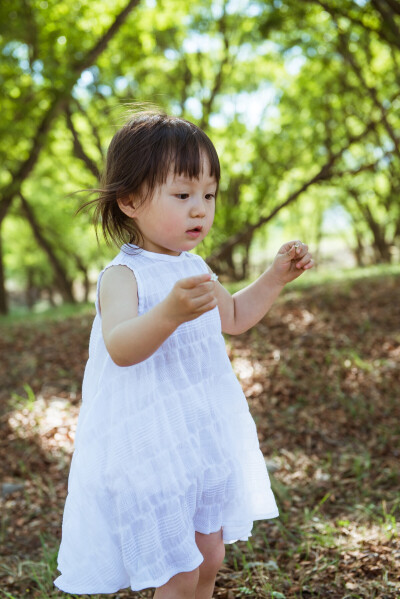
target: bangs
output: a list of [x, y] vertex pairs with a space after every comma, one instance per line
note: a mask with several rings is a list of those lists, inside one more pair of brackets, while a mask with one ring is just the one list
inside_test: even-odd
[[[215, 148], [203, 131], [189, 128], [184, 129], [186, 123], [182, 123], [181, 127], [177, 128], [170, 132], [172, 135], [167, 136], [164, 141], [165, 145], [165, 154], [162, 149], [161, 154], [168, 157], [165, 161], [165, 168], [162, 169], [161, 180], [164, 183], [172, 166], [175, 175], [183, 175], [189, 178], [194, 178], [198, 179], [200, 175], [204, 174], [216, 179], [218, 184], [220, 177], [220, 166], [218, 157]], [[202, 173], [207, 165], [209, 168], [209, 173]]]

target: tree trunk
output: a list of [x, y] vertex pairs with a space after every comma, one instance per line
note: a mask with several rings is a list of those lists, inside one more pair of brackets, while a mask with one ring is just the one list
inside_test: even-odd
[[54, 298], [54, 294], [55, 290], [50, 286], [46, 286], [43, 290], [44, 291], [47, 293], [47, 298], [49, 302], [51, 307], [53, 307], [53, 308], [57, 306], [57, 304]]
[[235, 280], [241, 280], [237, 273], [233, 258], [234, 247], [228, 247], [225, 254], [221, 255], [220, 259], [215, 265], [215, 270], [222, 272], [225, 268], [224, 267], [226, 264], [226, 273], [229, 278]]
[[375, 220], [370, 210], [369, 206], [365, 206], [366, 210], [365, 209], [366, 217], [366, 221], [372, 233], [373, 237], [373, 246], [375, 254], [375, 258], [377, 263], [390, 263], [391, 261], [390, 244], [388, 244], [385, 238], [385, 231], [383, 227]]
[[374, 233], [374, 239], [373, 246], [376, 258], [376, 263], [391, 263], [392, 257], [390, 250], [390, 246], [385, 240], [381, 230], [378, 230], [376, 236]]
[[7, 296], [5, 288], [5, 283], [4, 266], [2, 248], [1, 224], [1, 223], [0, 224], [0, 314], [8, 314], [8, 305]]
[[350, 191], [353, 198], [354, 198], [360, 211], [372, 234], [373, 238], [373, 247], [375, 255], [375, 261], [379, 263], [390, 263], [392, 258], [390, 250], [391, 244], [386, 241], [385, 234], [385, 227], [380, 224], [374, 217], [369, 205], [361, 201], [359, 193], [354, 189]]
[[88, 269], [86, 268], [79, 255], [75, 254], [73, 256], [78, 269], [82, 272], [84, 280], [84, 302], [88, 302], [90, 290], [90, 282], [88, 274]]
[[38, 244], [46, 254], [53, 269], [56, 283], [59, 290], [64, 300], [75, 304], [75, 299], [73, 295], [72, 287], [72, 283], [69, 279], [67, 274], [64, 268], [54, 252], [53, 249], [49, 243], [45, 238], [30, 206], [22, 194], [20, 196], [23, 210], [32, 229], [35, 238]]
[[363, 267], [365, 266], [365, 262], [364, 257], [365, 250], [361, 234], [360, 233], [356, 228], [355, 230], [356, 240], [357, 244], [353, 251], [356, 259], [357, 266], [359, 267]]
[[40, 294], [39, 291], [34, 282], [34, 272], [32, 267], [29, 267], [27, 271], [27, 281], [25, 297], [26, 297], [26, 304], [31, 310], [38, 299]]

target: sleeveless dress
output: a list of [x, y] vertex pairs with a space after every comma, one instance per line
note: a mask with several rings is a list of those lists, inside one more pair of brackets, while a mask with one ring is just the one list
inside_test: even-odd
[[[222, 530], [224, 544], [249, 539], [254, 520], [277, 517], [278, 513], [263, 455], [260, 449], [255, 425], [239, 382], [233, 371], [227, 354], [217, 307], [194, 320], [182, 324], [149, 358], [138, 364], [127, 367], [118, 367], [108, 354], [102, 336], [98, 294], [99, 286], [104, 269], [100, 274], [97, 288], [96, 313], [90, 338], [88, 360], [83, 378], [82, 401], [68, 483], [68, 493], [65, 505], [58, 565], [61, 574], [54, 584], [65, 592], [81, 594], [111, 593], [130, 586], [133, 591], [162, 586], [177, 573], [195, 570], [204, 559], [195, 542], [195, 530], [206, 534]], [[186, 252], [173, 256], [150, 252], [128, 243], [108, 266], [125, 265], [135, 274], [138, 290], [138, 315], [145, 313], [165, 298], [179, 279], [208, 272], [208, 267], [200, 256]]]

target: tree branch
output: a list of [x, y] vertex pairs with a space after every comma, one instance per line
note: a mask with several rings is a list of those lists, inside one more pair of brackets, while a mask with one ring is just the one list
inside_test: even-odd
[[49, 108], [43, 118], [32, 141], [30, 154], [26, 160], [20, 164], [18, 168], [13, 174], [12, 181], [3, 189], [2, 196], [0, 203], [0, 224], [6, 215], [15, 195], [19, 193], [22, 183], [30, 174], [37, 161], [43, 146], [46, 136], [55, 117], [61, 112], [68, 93], [57, 92]]
[[208, 124], [209, 117], [212, 111], [212, 107], [216, 96], [220, 90], [223, 82], [223, 72], [225, 67], [229, 62], [229, 46], [230, 46], [228, 34], [226, 28], [226, 6], [227, 2], [225, 2], [223, 8], [223, 13], [218, 22], [218, 26], [221, 33], [222, 33], [224, 46], [224, 53], [220, 63], [218, 72], [215, 78], [212, 90], [208, 99], [202, 102], [203, 114], [199, 125], [201, 129], [205, 129]]
[[82, 160], [90, 172], [98, 179], [100, 174], [99, 170], [95, 162], [88, 156], [83, 147], [81, 143], [77, 132], [74, 126], [72, 119], [71, 110], [67, 105], [65, 112], [66, 116], [67, 125], [71, 132], [72, 133], [74, 154], [78, 159]]
[[399, 0], [386, 0], [386, 4], [388, 4], [391, 8], [394, 13], [398, 15], [400, 15], [400, 4]]
[[386, 112], [378, 98], [378, 93], [376, 88], [368, 85], [363, 75], [362, 70], [355, 57], [349, 47], [347, 35], [339, 30], [339, 44], [342, 55], [351, 67], [361, 83], [371, 98], [375, 106], [380, 110], [382, 117], [382, 122], [389, 136], [393, 140], [396, 152], [400, 157], [399, 144], [399, 140], [396, 136], [394, 131], [386, 117]]
[[388, 157], [394, 155], [390, 152], [386, 152], [383, 156], [374, 162], [362, 165], [355, 169], [348, 169], [340, 171], [336, 171], [336, 170], [332, 172], [332, 178], [337, 177], [341, 177], [345, 175], [356, 175], [362, 172], [369, 171], [374, 171], [379, 163], [384, 157]]
[[387, 2], [380, 0], [371, 0], [371, 3], [380, 14], [393, 35], [398, 38], [399, 34], [399, 29], [394, 18], [393, 6], [395, 13], [400, 14], [399, 6], [392, 2]]
[[138, 5], [140, 0], [129, 0], [124, 9], [118, 14], [113, 23], [103, 36], [99, 39], [97, 43], [81, 61], [77, 61], [73, 69], [78, 75], [80, 73], [94, 64], [100, 55], [106, 48], [109, 42], [117, 32], [125, 21], [132, 10]]
[[19, 164], [13, 173], [12, 180], [2, 191], [2, 197], [0, 203], [0, 224], [6, 215], [14, 197], [19, 193], [23, 182], [31, 172], [35, 165], [43, 148], [45, 140], [50, 129], [53, 121], [66, 106], [70, 99], [72, 90], [81, 73], [92, 65], [106, 48], [108, 43], [118, 30], [126, 19], [129, 14], [136, 6], [140, 0], [129, 0], [126, 6], [116, 18], [108, 30], [82, 60], [75, 63], [70, 74], [66, 79], [65, 87], [61, 90], [56, 90], [54, 94], [53, 99], [47, 111], [44, 115], [40, 123], [32, 140], [30, 153], [27, 159]]
[[341, 16], [346, 18], [353, 23], [360, 26], [367, 31], [377, 34], [383, 41], [393, 47], [400, 48], [400, 35], [394, 19], [391, 27], [386, 30], [384, 26], [388, 23], [387, 22], [384, 15], [385, 11], [381, 6], [375, 5], [373, 0], [371, 3], [381, 18], [380, 23], [380, 28], [377, 29], [369, 25], [360, 18], [343, 9], [341, 10], [337, 5], [333, 7], [321, 0], [305, 0], [312, 4], [317, 4], [333, 17]]
[[346, 143], [336, 154], [332, 154], [327, 162], [320, 168], [319, 172], [306, 182], [302, 184], [300, 188], [288, 196], [282, 203], [277, 206], [267, 215], [260, 218], [256, 223], [247, 225], [240, 231], [231, 237], [205, 260], [209, 265], [217, 263], [221, 258], [230, 248], [243, 242], [256, 230], [274, 218], [274, 216], [284, 208], [291, 204], [308, 188], [318, 182], [330, 179], [333, 175], [332, 170], [333, 166], [350, 146], [362, 140], [370, 131], [376, 127], [378, 123], [374, 121], [370, 121], [361, 134], [349, 138]]
[[182, 56], [182, 66], [183, 70], [182, 83], [180, 102], [181, 113], [183, 116], [185, 109], [185, 104], [188, 97], [188, 90], [189, 86], [193, 79], [193, 75], [189, 67], [188, 62], [185, 58], [185, 56]]
[[81, 114], [86, 118], [89, 124], [92, 131], [93, 136], [96, 142], [96, 146], [99, 151], [101, 157], [104, 158], [104, 153], [100, 136], [98, 128], [89, 117], [87, 113], [79, 102], [75, 97], [74, 99], [74, 103], [78, 109]]

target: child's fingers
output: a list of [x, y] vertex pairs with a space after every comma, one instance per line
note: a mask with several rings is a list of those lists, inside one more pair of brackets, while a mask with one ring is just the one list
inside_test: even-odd
[[190, 290], [189, 292], [191, 297], [195, 298], [204, 296], [209, 293], [210, 293], [214, 294], [215, 289], [214, 284], [212, 281], [207, 281], [199, 284], [195, 287]]
[[192, 301], [196, 304], [196, 306], [209, 300], [215, 297], [215, 289], [213, 281], [206, 281], [196, 286], [196, 287], [186, 291], [187, 295], [190, 299]]
[[281, 254], [289, 254], [293, 256], [297, 253], [301, 253], [297, 249], [300, 248], [305, 245], [299, 240], [292, 240], [282, 245], [278, 253]]
[[[309, 268], [315, 263], [313, 262], [311, 254], [307, 253], [305, 256], [296, 262], [296, 268], [300, 269], [301, 268]], [[311, 266], [310, 265], [309, 267], [310, 263], [312, 263]]]
[[303, 243], [300, 241], [295, 241], [287, 253], [288, 257], [292, 260], [296, 260], [296, 267], [300, 262], [300, 261], [306, 257], [307, 255], [311, 256], [308, 252], [308, 245]]
[[291, 249], [291, 250], [295, 255], [296, 257], [301, 258], [307, 254], [308, 250], [308, 245], [303, 243], [300, 241], [295, 241]]
[[312, 268], [315, 264], [314, 260], [312, 259], [306, 264], [305, 264], [303, 268], [304, 270]]
[[307, 260], [311, 258], [311, 254], [308, 251], [308, 247], [306, 244], [302, 244], [298, 247], [294, 246], [295, 248], [295, 255], [296, 265], [301, 262], [302, 267], [303, 266]]
[[194, 309], [200, 314], [212, 309], [217, 306], [217, 300], [216, 296], [212, 293], [208, 293], [205, 295], [199, 296], [193, 300]]
[[182, 279], [180, 279], [177, 283], [181, 288], [186, 289], [192, 289], [204, 282], [209, 281], [211, 277], [210, 273], [204, 273], [206, 274], [197, 275]]
[[278, 254], [284, 262], [298, 261], [305, 256], [308, 250], [308, 246], [300, 241], [298, 240], [294, 240], [283, 245], [280, 250]]
[[303, 270], [304, 270], [312, 268], [315, 264], [314, 260], [312, 259], [310, 259], [305, 265], [304, 263]]

